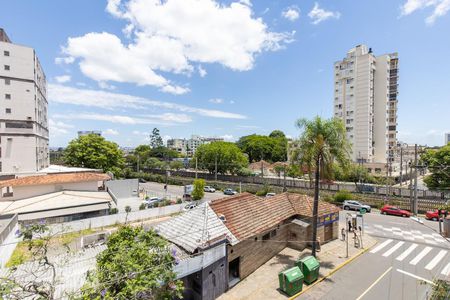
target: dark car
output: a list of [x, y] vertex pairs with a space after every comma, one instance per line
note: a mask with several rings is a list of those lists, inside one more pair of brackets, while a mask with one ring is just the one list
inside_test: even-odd
[[386, 215], [393, 215], [405, 217], [409, 217], [412, 215], [409, 211], [397, 208], [397, 207], [389, 205], [386, 205], [382, 207], [380, 213]]
[[144, 180], [146, 179], [140, 178], [138, 180], [139, 183], [145, 183], [148, 181]]

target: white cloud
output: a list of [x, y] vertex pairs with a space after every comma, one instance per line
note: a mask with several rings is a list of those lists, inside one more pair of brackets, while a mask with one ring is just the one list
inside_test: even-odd
[[252, 4], [250, 0], [239, 0], [239, 3], [241, 3], [250, 7], [252, 6]]
[[244, 115], [216, 110], [198, 108], [169, 102], [165, 102], [147, 99], [145, 98], [99, 90], [94, 90], [77, 88], [54, 84], [48, 84], [48, 97], [51, 102], [92, 107], [98, 107], [104, 109], [116, 109], [120, 108], [131, 109], [139, 109], [158, 108], [168, 110], [177, 111], [185, 113], [192, 113], [207, 117], [234, 119], [247, 119]]
[[111, 129], [107, 129], [101, 132], [103, 133], [101, 134], [106, 135], [115, 136], [119, 135], [119, 132], [117, 130]]
[[429, 15], [424, 21], [429, 25], [433, 25], [437, 18], [438, 18], [446, 15], [450, 9], [450, 0], [407, 0], [400, 8], [401, 16], [405, 16], [411, 14], [417, 10], [421, 10], [428, 7], [433, 7], [433, 11], [431, 15]]
[[67, 134], [69, 129], [73, 128], [75, 126], [59, 121], [54, 121], [53, 119], [49, 119], [49, 130], [51, 135], [56, 136]]
[[205, 77], [207, 75], [207, 71], [200, 65], [199, 64], [198, 69], [199, 74], [202, 78]]
[[207, 100], [211, 103], [217, 104], [221, 104], [225, 101], [223, 99], [219, 98], [214, 98]]
[[227, 134], [223, 135], [220, 137], [222, 138], [226, 141], [232, 141], [234, 139], [233, 135]]
[[316, 1], [313, 8], [308, 14], [308, 15], [311, 19], [313, 24], [315, 25], [330, 18], [339, 19], [341, 15], [340, 12], [327, 11], [319, 7], [319, 5]]
[[282, 12], [282, 16], [287, 19], [291, 21], [293, 21], [297, 20], [300, 16], [300, 11], [296, 6], [292, 6], [287, 8]]
[[167, 113], [155, 115], [147, 115], [144, 117], [132, 117], [124, 115], [112, 115], [92, 113], [67, 113], [65, 114], [54, 114], [53, 117], [58, 119], [79, 120], [91, 120], [108, 122], [126, 125], [148, 124], [169, 125], [174, 125], [182, 123], [187, 123], [193, 121], [188, 115], [182, 114], [175, 114]]
[[110, 85], [106, 82], [100, 81], [99, 83], [98, 81], [98, 86], [103, 89], [112, 90], [116, 89], [117, 88], [113, 85]]
[[132, 35], [132, 41], [128, 44], [123, 43], [118, 36], [106, 32], [98, 33], [92, 32], [79, 37], [70, 37], [62, 51], [70, 58], [77, 58], [83, 74], [97, 81], [109, 81], [133, 83], [158, 87], [161, 91], [179, 94], [188, 92], [189, 89], [174, 84], [160, 74], [160, 71], [181, 74], [189, 74], [194, 70], [193, 63], [218, 63], [233, 70], [244, 71], [253, 68], [255, 55], [264, 51], [275, 51], [281, 49], [285, 43], [291, 42], [293, 33], [283, 33], [271, 32], [261, 18], [254, 18], [250, 2], [233, 2], [228, 5], [220, 4], [213, 0], [169, 0], [165, 1], [137, 0], [122, 1], [116, 0], [109, 0], [106, 9], [113, 16], [127, 21], [126, 32]]
[[236, 128], [241, 129], [258, 129], [261, 127], [254, 125], [237, 125]]
[[55, 64], [70, 64], [74, 62], [75, 60], [75, 58], [70, 56], [66, 56], [68, 57], [56, 57], [55, 60]]
[[55, 76], [54, 79], [56, 82], [61, 83], [65, 83], [70, 82], [71, 78], [71, 76], [69, 75], [63, 75], [59, 76]]

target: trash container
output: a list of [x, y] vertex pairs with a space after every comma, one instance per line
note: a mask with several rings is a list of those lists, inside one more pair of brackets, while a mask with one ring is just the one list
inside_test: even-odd
[[300, 270], [297, 266], [296, 266], [284, 271], [283, 271], [278, 274], [280, 290], [284, 291], [288, 296], [292, 296], [294, 295], [302, 290], [304, 276]]
[[319, 278], [319, 270], [320, 266], [318, 261], [317, 261], [315, 257], [311, 256], [307, 256], [297, 261], [295, 264], [300, 269], [304, 276], [304, 282], [308, 284], [310, 284]]

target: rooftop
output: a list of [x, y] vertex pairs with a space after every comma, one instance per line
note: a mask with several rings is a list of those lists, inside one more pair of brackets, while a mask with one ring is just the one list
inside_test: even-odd
[[42, 169], [37, 173], [61, 173], [80, 172], [102, 172], [102, 170], [100, 169], [83, 168], [79, 167], [70, 167], [59, 165], [50, 165], [49, 167]]
[[[239, 195], [213, 201], [209, 204], [217, 215], [223, 215], [226, 220], [225, 224], [228, 228], [238, 240], [242, 240], [269, 229], [275, 226], [286, 219], [297, 216], [312, 217], [313, 198], [305, 195], [286, 193], [276, 195], [272, 197], [262, 198], [249, 193], [244, 193]], [[339, 211], [339, 208], [331, 204], [319, 200], [319, 216]]]
[[106, 174], [98, 173], [85, 172], [81, 173], [73, 173], [51, 174], [33, 176], [29, 176], [6, 180], [0, 182], [0, 188], [11, 186], [13, 187], [16, 186], [45, 185], [50, 184], [66, 183], [81, 182], [98, 181], [109, 180], [110, 176]]

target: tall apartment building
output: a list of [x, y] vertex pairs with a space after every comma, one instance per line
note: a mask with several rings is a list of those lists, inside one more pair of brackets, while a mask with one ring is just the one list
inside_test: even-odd
[[46, 91], [46, 78], [39, 61], [33, 48], [14, 44], [10, 40], [4, 30], [0, 28], [0, 156], [0, 173], [6, 174], [11, 173], [34, 172], [47, 167], [49, 163], [49, 139]]
[[445, 133], [444, 145], [448, 145], [446, 144], [450, 143], [450, 131], [449, 133]]
[[398, 54], [394, 53], [375, 56], [370, 48], [365, 45], [359, 45], [350, 50], [342, 61], [335, 62], [334, 67], [334, 116], [342, 119], [346, 127], [347, 136], [352, 146], [351, 156], [354, 161], [376, 163], [385, 163], [394, 159], [396, 150], [397, 138]]
[[201, 145], [210, 143], [216, 141], [223, 141], [223, 138], [215, 137], [203, 137], [196, 135], [192, 135], [190, 139], [182, 139], [176, 138], [167, 140], [167, 147], [176, 151], [183, 155], [192, 156], [194, 155], [197, 148]]

